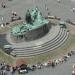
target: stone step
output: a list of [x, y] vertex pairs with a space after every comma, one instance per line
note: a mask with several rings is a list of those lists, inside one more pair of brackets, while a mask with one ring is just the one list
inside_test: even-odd
[[30, 49], [34, 47], [35, 48], [43, 47], [54, 42], [55, 41], [60, 37], [63, 31], [62, 28], [59, 33], [56, 37], [49, 41], [41, 45], [28, 47], [24, 48], [16, 48], [13, 50], [25, 50], [25, 49], [29, 51], [30, 50], [32, 50]]
[[[41, 46], [40, 48], [36, 48], [36, 49], [40, 49], [38, 50], [46, 48], [47, 45], [47, 47], [52, 45], [53, 43], [57, 41], [58, 40], [54, 41], [51, 43], [52, 42], [47, 42], [49, 43], [44, 45], [46, 46]], [[25, 52], [29, 51], [30, 52], [31, 51], [32, 53], [33, 49], [34, 48], [28, 49], [30, 50], [23, 48], [25, 49], [18, 49], [13, 51], [13, 52], [17, 52], [18, 50], [18, 52], [27, 51]], [[36, 51], [35, 49], [34, 51]], [[59, 38], [60, 38], [60, 37], [59, 36]]]
[[[20, 50], [22, 52], [22, 50]], [[32, 50], [32, 49], [31, 49]], [[18, 51], [18, 50], [17, 50]], [[24, 51], [24, 50], [23, 50]]]
[[54, 47], [50, 49], [51, 48], [48, 48], [43, 51], [31, 54], [27, 55], [29, 54], [21, 54], [23, 55], [19, 54], [16, 56], [21, 57], [28, 57], [37, 55], [41, 54], [46, 53], [60, 46], [61, 45], [67, 40], [68, 36], [67, 36], [64, 41], [61, 41], [63, 42]]
[[[23, 50], [23, 53], [22, 50], [20, 52], [18, 51], [18, 52], [16, 52], [18, 56], [32, 56], [32, 55], [36, 55], [41, 53], [47, 52], [55, 48], [55, 46], [58, 46], [58, 43], [59, 43], [59, 46], [61, 42], [65, 41], [66, 38], [65, 37], [69, 35], [66, 35], [66, 33], [65, 33], [65, 35], [64, 35], [64, 32], [61, 38], [62, 38], [60, 41], [58, 40], [59, 41], [54, 44], [53, 45], [51, 44], [52, 46], [46, 47], [44, 49], [41, 48], [40, 50], [33, 50], [31, 49], [32, 52], [29, 51], [28, 53], [25, 50]], [[11, 53], [11, 54], [14, 54], [14, 52]], [[65, 36], [63, 37], [63, 35]], [[63, 31], [66, 32], [66, 31]], [[64, 39], [62, 40], [62, 39]], [[49, 50], [48, 49], [49, 49]]]

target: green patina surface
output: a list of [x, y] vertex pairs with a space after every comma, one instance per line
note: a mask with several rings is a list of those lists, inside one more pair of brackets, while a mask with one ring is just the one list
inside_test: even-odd
[[64, 21], [60, 21], [59, 23], [60, 27], [65, 28], [66, 28], [66, 25]]
[[35, 29], [36, 29], [44, 25], [46, 25], [50, 22], [49, 21], [43, 18], [41, 13], [36, 7], [34, 10], [30, 11], [28, 10], [27, 14], [25, 15], [29, 16], [30, 13], [31, 19], [31, 23], [26, 22], [25, 24], [19, 24], [15, 26], [11, 29], [11, 34], [15, 36], [17, 36], [25, 34], [25, 32]]

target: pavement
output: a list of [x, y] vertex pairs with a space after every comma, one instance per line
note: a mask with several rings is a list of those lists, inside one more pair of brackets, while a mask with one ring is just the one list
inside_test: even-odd
[[59, 64], [54, 68], [48, 67], [50, 68], [46, 68], [39, 70], [37, 70], [33, 72], [30, 72], [26, 75], [71, 75], [72, 71], [73, 70], [74, 70], [72, 66], [75, 62], [75, 55], [73, 56], [72, 57], [67, 60], [69, 61], [62, 63], [64, 64]]
[[[70, 58], [65, 62], [61, 64], [58, 64], [55, 68], [49, 67], [42, 69], [38, 69], [35, 71], [30, 72], [24, 75], [72, 75], [72, 71], [74, 70], [73, 67], [72, 67], [75, 62], [75, 55], [72, 55], [74, 56], [70, 56], [72, 57]], [[7, 75], [12, 75], [10, 72], [7, 72]], [[13, 75], [16, 75], [15, 72]]]
[[[61, 20], [72, 19], [70, 20], [75, 21], [75, 12], [71, 11], [73, 10], [71, 9], [75, 7], [75, 1], [73, 0], [61, 0], [60, 4], [59, 2], [58, 4], [57, 0], [16, 0], [8, 1], [6, 0], [0, 0], [0, 4], [3, 2], [1, 1], [4, 1], [6, 3], [7, 7], [5, 8], [3, 8], [0, 6], [0, 20], [3, 15], [4, 19], [4, 23], [6, 21], [10, 21], [11, 12], [14, 11], [16, 11], [18, 15], [22, 17], [23, 21], [25, 18], [25, 14], [27, 10], [27, 9], [31, 9], [36, 7], [37, 6], [40, 10], [42, 12], [43, 16], [47, 16], [47, 14], [49, 11], [51, 15], [55, 15], [60, 17], [63, 19]], [[47, 6], [48, 10], [47, 12], [46, 8]]]
[[[44, 16], [46, 16], [49, 11], [51, 15], [55, 15], [62, 18], [62, 20], [71, 19], [73, 21], [75, 21], [75, 12], [72, 11], [72, 8], [75, 8], [75, 0], [61, 0], [60, 4], [59, 2], [58, 4], [57, 0], [13, 0], [8, 2], [7, 0], [3, 0], [4, 1], [6, 2], [7, 7], [5, 8], [3, 8], [0, 6], [0, 22], [1, 20], [2, 15], [4, 18], [3, 22], [10, 21], [11, 12], [14, 11], [16, 11], [18, 15], [22, 17], [23, 21], [25, 18], [25, 14], [27, 10], [27, 9], [31, 9], [36, 7], [37, 5], [39, 9], [40, 9]], [[38, 71], [28, 73], [28, 75], [71, 75], [72, 69], [73, 71], [72, 65], [75, 61], [75, 56], [72, 56], [70, 60], [69, 58], [69, 62], [68, 60], [67, 62], [57, 66], [57, 67], [53, 69], [51, 68], [47, 68], [40, 70], [36, 70]], [[46, 10], [45, 5], [48, 7], [48, 11]], [[2, 0], [0, 0], [0, 4], [1, 4]], [[1, 38], [0, 40], [1, 42]], [[9, 73], [8, 75], [10, 75]]]

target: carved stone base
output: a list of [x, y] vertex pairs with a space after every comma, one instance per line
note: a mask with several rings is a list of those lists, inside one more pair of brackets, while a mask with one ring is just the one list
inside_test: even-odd
[[51, 26], [50, 23], [48, 25], [44, 25], [38, 28], [27, 32], [23, 35], [21, 36], [15, 37], [11, 35], [11, 39], [16, 43], [27, 41], [30, 41], [38, 39], [42, 37], [47, 34], [50, 29]]

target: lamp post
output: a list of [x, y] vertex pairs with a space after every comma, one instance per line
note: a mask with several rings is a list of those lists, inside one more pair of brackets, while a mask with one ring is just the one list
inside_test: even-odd
[[1, 27], [4, 27], [4, 17], [2, 15], [0, 16], [1, 22], [0, 21]]

